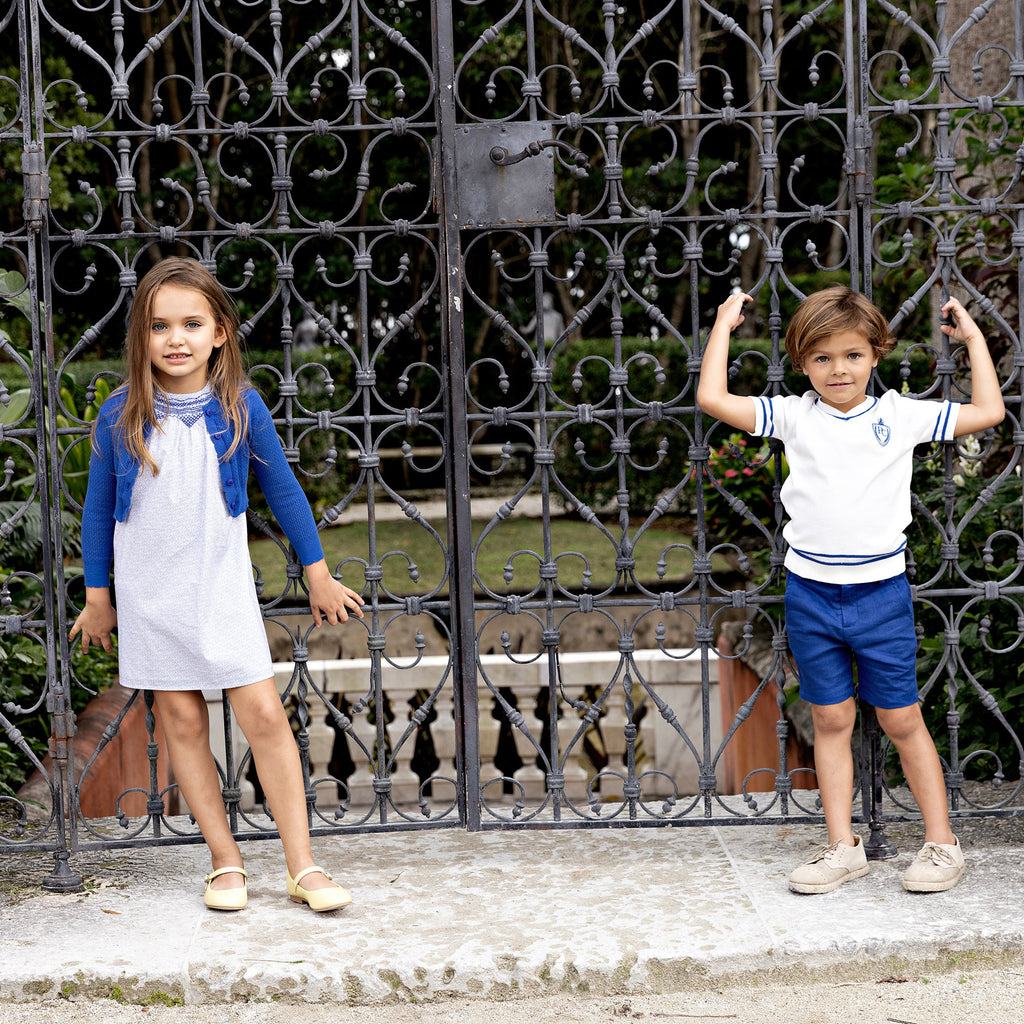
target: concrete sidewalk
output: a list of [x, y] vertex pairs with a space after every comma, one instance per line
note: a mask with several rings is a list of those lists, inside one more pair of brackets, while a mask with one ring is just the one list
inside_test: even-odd
[[727, 826], [585, 831], [467, 832], [452, 830], [321, 838], [314, 842], [318, 858], [353, 892], [354, 903], [343, 911], [318, 916], [285, 898], [283, 857], [276, 840], [242, 844], [251, 878], [249, 908], [234, 915], [206, 911], [201, 898], [209, 859], [203, 846], [78, 854], [71, 865], [87, 879], [87, 892], [69, 896], [44, 895], [37, 886], [53, 865], [44, 855], [0, 855], [0, 1003], [65, 997], [212, 1003], [267, 1000], [362, 1005], [447, 998], [498, 999], [576, 992], [597, 995], [692, 991], [752, 981], [876, 979], [912, 971], [1023, 964], [1024, 818], [956, 823], [969, 865], [962, 884], [947, 894], [907, 894], [899, 876], [921, 843], [920, 824], [899, 824], [886, 830], [901, 851], [897, 859], [873, 864], [870, 875], [823, 896], [795, 896], [786, 887], [787, 875], [823, 838], [820, 826]]

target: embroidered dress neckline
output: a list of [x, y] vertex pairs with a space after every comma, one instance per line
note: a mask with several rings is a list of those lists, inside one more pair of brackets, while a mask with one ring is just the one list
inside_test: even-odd
[[157, 408], [158, 418], [162, 420], [168, 415], [184, 423], [186, 427], [191, 427], [203, 417], [203, 411], [212, 396], [212, 390], [208, 384], [201, 391], [189, 394], [183, 394], [163, 393], [163, 408]]

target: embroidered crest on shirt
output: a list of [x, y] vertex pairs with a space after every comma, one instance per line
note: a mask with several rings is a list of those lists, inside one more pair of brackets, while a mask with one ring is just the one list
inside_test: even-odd
[[885, 447], [889, 442], [891, 435], [891, 431], [889, 426], [885, 424], [881, 417], [878, 421], [872, 424], [872, 430], [876, 440], [880, 446]]

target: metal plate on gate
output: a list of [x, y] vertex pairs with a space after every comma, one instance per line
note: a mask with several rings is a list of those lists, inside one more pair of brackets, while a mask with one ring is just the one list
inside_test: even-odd
[[457, 130], [456, 160], [458, 180], [459, 222], [461, 227], [477, 227], [504, 224], [523, 224], [555, 220], [554, 180], [554, 150], [548, 149], [509, 166], [498, 166], [491, 159], [491, 150], [498, 146], [512, 155], [520, 153], [533, 143], [552, 139], [552, 125], [536, 122], [462, 125]]

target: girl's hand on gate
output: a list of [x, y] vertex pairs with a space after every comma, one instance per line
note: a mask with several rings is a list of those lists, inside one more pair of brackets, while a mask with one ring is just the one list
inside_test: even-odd
[[311, 612], [314, 620], [314, 624], [319, 628], [325, 618], [332, 625], [346, 622], [351, 614], [363, 619], [362, 605], [364, 601], [357, 593], [342, 584], [330, 573], [325, 559], [305, 567]]
[[86, 604], [75, 621], [69, 633], [69, 641], [74, 641], [76, 635], [81, 634], [81, 648], [84, 654], [88, 652], [90, 645], [99, 646], [108, 653], [112, 653], [113, 649], [111, 634], [117, 623], [117, 614], [110, 600], [108, 588], [86, 588]]

